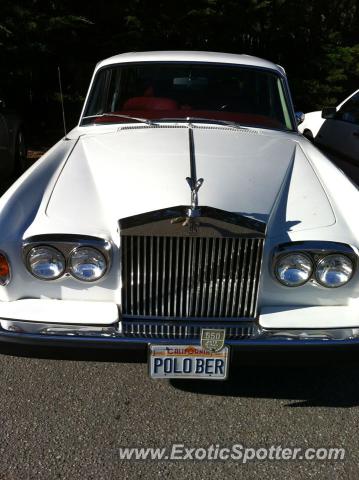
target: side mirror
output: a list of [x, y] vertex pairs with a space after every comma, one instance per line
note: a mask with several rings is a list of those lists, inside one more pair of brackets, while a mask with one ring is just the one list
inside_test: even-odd
[[305, 114], [302, 112], [295, 112], [295, 114], [297, 125], [299, 125], [304, 122], [305, 118]]
[[324, 119], [330, 119], [334, 118], [337, 112], [336, 107], [324, 107], [322, 110], [322, 112], [321, 117]]

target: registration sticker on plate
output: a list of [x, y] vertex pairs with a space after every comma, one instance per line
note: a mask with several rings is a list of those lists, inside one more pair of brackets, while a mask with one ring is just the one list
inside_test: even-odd
[[204, 349], [200, 346], [190, 345], [149, 345], [149, 373], [152, 378], [182, 378], [195, 379], [206, 378], [223, 380], [227, 378], [228, 370], [228, 358], [229, 348], [225, 347], [218, 352], [210, 352]]

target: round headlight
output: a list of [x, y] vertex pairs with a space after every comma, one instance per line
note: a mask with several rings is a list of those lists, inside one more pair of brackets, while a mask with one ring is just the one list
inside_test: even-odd
[[102, 277], [106, 273], [107, 265], [104, 255], [96, 249], [89, 247], [79, 247], [70, 255], [70, 269], [73, 276], [77, 279], [90, 282], [95, 281]]
[[341, 286], [348, 282], [351, 278], [353, 274], [353, 263], [347, 256], [339, 254], [332, 254], [325, 257], [318, 262], [316, 270], [316, 278], [320, 284], [326, 287], [332, 288]]
[[36, 277], [45, 280], [53, 280], [58, 278], [64, 273], [66, 264], [65, 259], [61, 252], [52, 247], [44, 246], [39, 246], [31, 249], [27, 257], [28, 267], [31, 273]]
[[306, 255], [299, 253], [291, 253], [283, 256], [279, 258], [275, 266], [275, 273], [278, 280], [283, 284], [290, 287], [300, 286], [307, 282], [311, 276], [313, 271], [313, 267], [311, 259]]

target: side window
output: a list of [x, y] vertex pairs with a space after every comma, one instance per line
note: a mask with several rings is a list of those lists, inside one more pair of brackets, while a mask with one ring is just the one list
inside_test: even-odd
[[359, 92], [352, 97], [341, 107], [336, 116], [337, 119], [350, 123], [359, 124]]

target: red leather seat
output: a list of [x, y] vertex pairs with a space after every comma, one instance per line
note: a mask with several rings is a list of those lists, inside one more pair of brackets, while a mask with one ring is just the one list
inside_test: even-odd
[[134, 97], [129, 99], [125, 102], [123, 106], [123, 110], [177, 110], [178, 106], [177, 102], [173, 100], [168, 98], [156, 97], [147, 97]]

